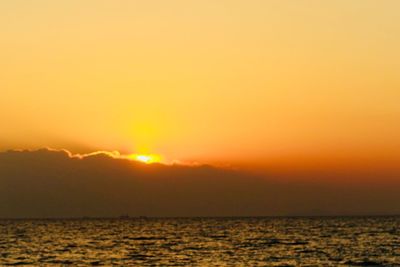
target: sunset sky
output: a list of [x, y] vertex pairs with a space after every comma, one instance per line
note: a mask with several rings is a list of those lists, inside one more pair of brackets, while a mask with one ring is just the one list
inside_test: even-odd
[[156, 154], [169, 161], [195, 162], [242, 168], [256, 171], [319, 170], [327, 171], [350, 170], [400, 173], [400, 0], [273, 1], [206, 1], [101, 1], [97, 0], [39, 1], [12, 0], [0, 2], [0, 150], [51, 148], [68, 150], [74, 153], [87, 153], [100, 150], [119, 151], [123, 154]]

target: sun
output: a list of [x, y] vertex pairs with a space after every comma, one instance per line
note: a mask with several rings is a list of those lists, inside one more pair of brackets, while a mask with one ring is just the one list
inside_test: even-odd
[[148, 155], [137, 155], [136, 158], [137, 160], [145, 163], [150, 163], [152, 159], [152, 157]]
[[161, 157], [159, 155], [149, 154], [134, 154], [129, 156], [129, 158], [130, 158], [137, 161], [147, 164], [156, 163], [161, 161]]

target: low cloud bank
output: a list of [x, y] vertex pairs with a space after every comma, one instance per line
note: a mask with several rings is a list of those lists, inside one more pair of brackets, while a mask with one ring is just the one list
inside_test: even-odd
[[287, 215], [356, 215], [379, 214], [400, 214], [400, 186], [369, 184], [348, 185], [324, 182], [322, 178], [307, 182], [277, 182], [266, 177], [252, 175], [237, 171], [221, 169], [209, 166], [188, 166], [153, 164], [148, 165], [125, 159], [115, 152], [102, 152], [83, 155], [74, 155], [65, 150], [42, 149], [34, 151], [14, 151], [0, 152], [0, 217], [6, 218], [49, 217], [81, 217], [85, 216], [104, 217], [126, 214], [133, 216], [264, 216]]

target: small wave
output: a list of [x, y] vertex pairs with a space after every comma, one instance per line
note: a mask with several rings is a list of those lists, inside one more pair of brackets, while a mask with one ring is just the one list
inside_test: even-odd
[[353, 266], [386, 266], [382, 264], [374, 261], [368, 260], [364, 260], [362, 261], [349, 261], [345, 262], [346, 265]]
[[135, 240], [167, 240], [167, 238], [163, 237], [147, 237], [142, 236], [138, 237], [127, 237], [124, 239]]

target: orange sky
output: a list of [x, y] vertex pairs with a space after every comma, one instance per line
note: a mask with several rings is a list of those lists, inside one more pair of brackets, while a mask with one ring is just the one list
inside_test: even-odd
[[236, 165], [252, 169], [356, 169], [397, 170], [400, 157], [400, 32], [399, 1], [340, 0], [334, 1], [80, 1], [31, 1], [15, 0], [0, 2], [0, 149], [54, 147], [82, 153], [100, 150], [118, 150], [125, 154], [138, 153], [161, 154], [165, 159]]

